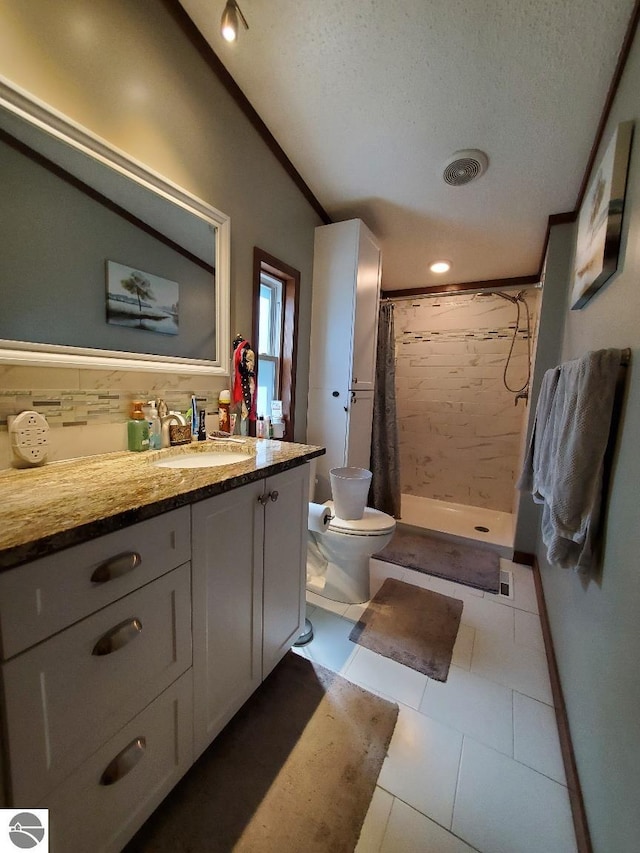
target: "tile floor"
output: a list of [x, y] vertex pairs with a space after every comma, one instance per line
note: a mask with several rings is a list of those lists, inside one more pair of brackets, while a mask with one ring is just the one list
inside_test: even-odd
[[577, 853], [557, 733], [531, 569], [502, 559], [501, 566], [513, 572], [514, 598], [500, 597], [372, 559], [372, 594], [388, 576], [462, 599], [465, 604], [448, 679], [445, 685], [349, 641], [348, 634], [366, 606], [337, 604], [312, 593], [307, 594], [308, 614], [314, 624], [314, 641], [297, 652], [352, 681], [399, 704], [398, 721], [355, 853], [544, 853]]

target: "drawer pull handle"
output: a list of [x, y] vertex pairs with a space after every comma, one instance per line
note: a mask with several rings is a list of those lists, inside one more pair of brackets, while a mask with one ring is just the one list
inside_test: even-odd
[[264, 507], [267, 503], [269, 499], [269, 495], [262, 494], [257, 497], [257, 499], [258, 503], [262, 506]]
[[142, 559], [139, 553], [135, 552], [126, 552], [113, 557], [100, 564], [94, 571], [91, 577], [92, 583], [103, 583], [119, 577], [131, 571], [141, 564]]
[[137, 764], [143, 756], [146, 748], [146, 739], [143, 737], [138, 737], [126, 746], [109, 764], [104, 771], [100, 779], [100, 784], [106, 786], [114, 784], [130, 772]]
[[272, 502], [276, 502], [277, 501], [279, 496], [279, 492], [277, 490], [273, 490], [273, 491], [269, 493], [269, 497]]
[[126, 645], [141, 633], [142, 629], [142, 624], [139, 619], [134, 618], [123, 622], [111, 629], [98, 640], [93, 649], [92, 654], [98, 656], [108, 655], [116, 651]]

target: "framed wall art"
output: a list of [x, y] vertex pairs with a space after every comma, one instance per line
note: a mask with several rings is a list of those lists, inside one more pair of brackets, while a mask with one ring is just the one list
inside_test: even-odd
[[627, 175], [633, 132], [633, 122], [629, 121], [618, 125], [609, 144], [590, 181], [581, 206], [578, 221], [578, 229], [574, 267], [574, 278], [571, 302], [572, 309], [581, 309], [613, 274], [618, 266]]
[[111, 261], [107, 261], [107, 322], [164, 334], [178, 335], [179, 283]]

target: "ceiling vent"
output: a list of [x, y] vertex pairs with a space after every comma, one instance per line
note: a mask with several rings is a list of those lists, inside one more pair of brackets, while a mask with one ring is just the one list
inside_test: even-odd
[[479, 150], [470, 149], [455, 152], [446, 164], [444, 169], [443, 176], [445, 182], [451, 186], [463, 186], [478, 178], [485, 172], [488, 167], [489, 161], [487, 155], [483, 152]]

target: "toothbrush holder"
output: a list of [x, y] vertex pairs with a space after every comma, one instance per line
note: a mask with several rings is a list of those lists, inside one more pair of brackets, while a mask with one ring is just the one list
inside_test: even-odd
[[191, 443], [192, 436], [190, 423], [189, 425], [170, 424], [169, 429], [169, 437], [171, 446], [188, 444]]

